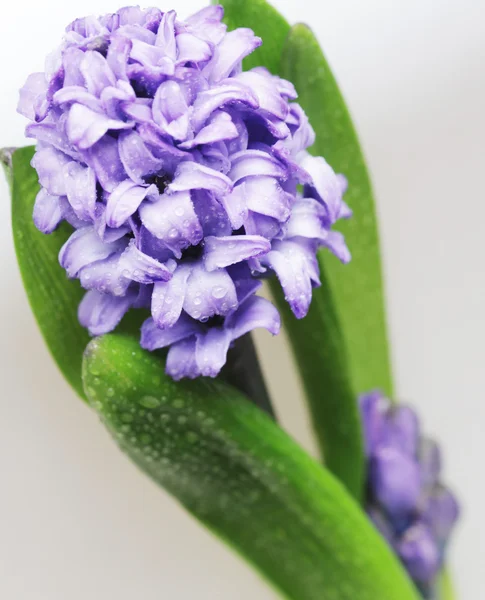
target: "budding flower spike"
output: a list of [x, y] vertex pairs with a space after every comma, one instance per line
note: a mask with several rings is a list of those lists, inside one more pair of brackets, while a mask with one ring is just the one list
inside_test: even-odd
[[275, 272], [296, 318], [303, 318], [309, 309], [313, 287], [320, 284], [316, 250], [324, 245], [344, 263], [351, 259], [342, 235], [331, 228], [337, 220], [351, 215], [342, 198], [346, 187], [345, 177], [335, 174], [323, 157], [313, 157], [307, 152], [315, 137], [292, 84], [259, 67], [242, 73], [241, 61], [263, 42], [247, 27], [226, 32], [222, 7], [213, 5], [181, 22], [175, 12], [127, 7], [107, 16], [79, 18], [68, 26], [62, 44], [47, 58], [45, 72], [31, 74], [20, 93], [18, 111], [31, 120], [26, 132], [39, 143], [32, 162], [42, 185], [33, 210], [36, 227], [48, 235], [64, 220], [75, 229], [58, 257], [69, 278], [77, 278], [87, 292], [79, 308], [79, 321], [95, 336], [111, 332], [130, 308], [150, 308], [151, 316], [141, 327], [141, 347], [151, 350], [169, 347], [166, 370], [175, 379], [218, 375], [225, 361], [231, 342], [260, 326], [277, 335], [281, 324], [278, 311], [270, 302], [256, 295], [262, 279]]
[[443, 566], [445, 551], [454, 525], [459, 515], [458, 503], [452, 492], [441, 484], [441, 455], [437, 444], [421, 435], [418, 418], [415, 412], [408, 406], [391, 406], [390, 401], [377, 391], [360, 397], [360, 405], [368, 466], [367, 494], [368, 514], [378, 529], [396, 551], [408, 572], [426, 598], [432, 598], [438, 574]]

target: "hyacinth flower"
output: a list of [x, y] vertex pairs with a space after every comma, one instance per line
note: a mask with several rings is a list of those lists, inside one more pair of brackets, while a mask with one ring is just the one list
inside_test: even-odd
[[315, 251], [324, 245], [346, 263], [351, 257], [341, 234], [331, 229], [336, 221], [351, 214], [342, 198], [347, 182], [324, 161], [307, 153], [316, 138], [291, 83], [258, 67], [242, 73], [241, 60], [261, 45], [262, 40], [245, 27], [227, 33], [221, 5], [206, 8], [182, 22], [173, 11], [127, 7], [107, 16], [78, 19], [69, 25], [61, 45], [47, 58], [45, 73], [31, 74], [20, 94], [18, 110], [32, 121], [25, 133], [39, 142], [32, 163], [38, 174], [41, 187], [34, 208], [35, 225], [44, 233], [51, 233], [63, 219], [75, 229], [58, 257], [69, 278], [77, 278], [87, 292], [79, 307], [79, 320], [93, 336], [111, 332], [130, 308], [150, 308], [151, 316], [142, 326], [141, 346], [150, 350], [169, 347], [166, 370], [174, 378], [218, 375], [226, 360], [227, 351], [234, 341], [259, 326], [277, 335], [281, 322], [276, 307], [256, 294], [264, 277], [276, 272], [295, 317], [303, 318], [309, 310], [313, 287], [320, 284]]
[[[416, 414], [407, 407], [393, 408], [381, 393], [365, 394], [358, 403], [356, 391], [382, 389], [393, 396], [376, 215], [370, 181], [347, 107], [318, 43], [308, 26], [290, 24], [264, 0], [223, 0], [183, 20], [169, 5], [155, 8], [125, 7], [112, 14], [74, 19], [58, 46], [47, 58], [43, 72], [31, 74], [20, 92], [18, 111], [30, 121], [25, 132], [37, 146], [0, 152], [11, 185], [13, 235], [23, 282], [45, 341], [68, 383], [99, 417], [118, 445], [139, 468], [172, 495], [200, 521], [254, 565], [284, 598], [295, 600], [452, 600], [444, 565], [450, 533], [458, 514], [456, 498], [441, 482], [440, 452], [435, 444], [422, 438]], [[280, 425], [250, 333], [261, 327], [276, 335], [283, 324], [296, 361], [322, 461], [314, 461]], [[266, 280], [273, 303], [259, 294]]]
[[395, 550], [412, 578], [428, 599], [433, 597], [437, 577], [443, 565], [446, 550], [450, 536], [459, 514], [459, 508], [455, 495], [441, 483], [442, 467], [441, 451], [435, 442], [422, 436], [416, 412], [408, 406], [394, 406], [378, 391], [360, 397], [359, 401], [362, 419], [368, 465], [367, 494], [367, 510], [372, 521]]

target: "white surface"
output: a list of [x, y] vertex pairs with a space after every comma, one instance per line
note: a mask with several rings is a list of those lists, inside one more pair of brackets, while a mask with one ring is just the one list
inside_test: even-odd
[[[378, 200], [387, 274], [388, 302], [399, 396], [420, 406], [427, 431], [447, 444], [446, 479], [458, 489], [465, 506], [465, 515], [453, 545], [452, 562], [461, 600], [485, 598], [484, 565], [485, 486], [483, 476], [485, 402], [483, 392], [485, 322], [483, 311], [485, 284], [483, 257], [485, 126], [485, 3], [481, 0], [328, 0], [273, 0], [290, 21], [309, 21], [317, 32], [351, 106], [373, 174]], [[9, 225], [9, 201], [4, 180], [0, 186], [0, 245], [2, 260], [0, 363], [2, 398], [0, 405], [0, 597], [10, 600], [73, 600], [192, 599], [267, 600], [276, 597], [247, 566], [189, 518], [170, 498], [137, 472], [114, 446], [92, 413], [69, 391], [50, 359], [31, 316], [16, 267]], [[56, 44], [66, 23], [80, 15], [117, 9], [118, 1], [5, 0], [0, 23], [0, 54], [2, 58], [2, 92], [0, 96], [0, 146], [23, 144], [24, 120], [15, 113], [17, 91], [29, 72], [41, 69], [44, 55]], [[286, 426], [307, 448], [312, 446], [295, 379], [286, 375], [291, 367], [282, 339], [275, 340], [261, 337], [267, 368]], [[180, 14], [188, 14], [202, 5], [194, 0], [176, 2]]]

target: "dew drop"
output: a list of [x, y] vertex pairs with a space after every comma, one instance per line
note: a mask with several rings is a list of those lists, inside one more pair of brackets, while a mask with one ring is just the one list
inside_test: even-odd
[[227, 288], [222, 286], [216, 286], [212, 288], [212, 296], [217, 299], [220, 299], [227, 295]]
[[155, 396], [144, 395], [146, 396], [142, 396], [139, 400], [139, 404], [145, 407], [146, 408], [153, 409], [159, 406], [160, 402], [160, 400], [159, 399], [154, 397]]

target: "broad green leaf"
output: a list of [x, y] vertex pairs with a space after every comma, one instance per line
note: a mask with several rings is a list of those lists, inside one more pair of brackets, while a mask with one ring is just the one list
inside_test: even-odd
[[439, 585], [439, 592], [438, 596], [439, 600], [454, 600], [455, 596], [451, 577], [449, 571], [444, 571], [441, 577]]
[[230, 30], [240, 27], [246, 27], [251, 29], [264, 40], [262, 46], [245, 59], [243, 64], [245, 70], [264, 65], [274, 74], [279, 72], [281, 55], [290, 27], [282, 15], [265, 0], [212, 0], [212, 4], [221, 4], [225, 11], [224, 21]]
[[[32, 310], [48, 347], [53, 357], [65, 378], [79, 395], [85, 399], [81, 376], [82, 356], [85, 348], [90, 339], [88, 332], [78, 323], [77, 312], [78, 305], [84, 293], [77, 280], [69, 280], [58, 262], [58, 253], [72, 231], [72, 227], [62, 224], [56, 231], [49, 235], [42, 234], [35, 227], [32, 216], [35, 199], [39, 189], [37, 173], [30, 164], [35, 148], [25, 147], [11, 152], [5, 152], [2, 156], [7, 176], [11, 187], [12, 203], [12, 224], [15, 249], [22, 278]], [[132, 331], [138, 328], [143, 316], [141, 311], [133, 311], [122, 321], [121, 330]]]
[[[379, 388], [392, 397], [392, 378], [387, 333], [382, 272], [377, 223], [373, 194], [365, 162], [354, 127], [343, 97], [315, 36], [307, 26], [299, 24], [292, 28], [283, 52], [281, 74], [294, 83], [299, 95], [299, 102], [305, 110], [316, 132], [316, 142], [311, 151], [315, 154], [324, 156], [335, 171], [342, 173], [347, 177], [349, 185], [345, 198], [354, 213], [352, 218], [339, 227], [344, 234], [352, 255], [352, 261], [345, 268], [328, 252], [320, 252], [319, 261], [326, 278], [346, 345], [350, 362], [350, 373], [354, 390], [360, 393]], [[322, 287], [321, 291], [315, 290], [315, 297], [321, 296], [322, 305], [327, 302], [327, 287]], [[302, 321], [302, 330], [306, 329], [305, 321]]]
[[126, 335], [112, 334], [91, 342], [86, 350], [83, 371], [86, 394], [121, 448], [146, 473], [169, 492], [197, 518], [252, 563], [288, 599], [299, 600], [419, 600], [416, 591], [397, 560], [356, 503], [335, 478], [308, 455], [264, 413], [226, 384], [205, 379], [175, 383], [165, 375], [157, 357], [141, 349], [135, 338]]
[[84, 397], [81, 374], [82, 354], [90, 338], [86, 330], [79, 325], [77, 317], [77, 307], [83, 295], [83, 291], [78, 282], [68, 280], [65, 272], [58, 263], [58, 253], [72, 230], [66, 223], [62, 225], [51, 235], [44, 235], [37, 230], [32, 219], [33, 206], [39, 187], [36, 171], [31, 167], [30, 162], [34, 153], [34, 146], [15, 150], [11, 159], [12, 226], [16, 254], [23, 281], [31, 307], [51, 354], [67, 380], [80, 396]]

